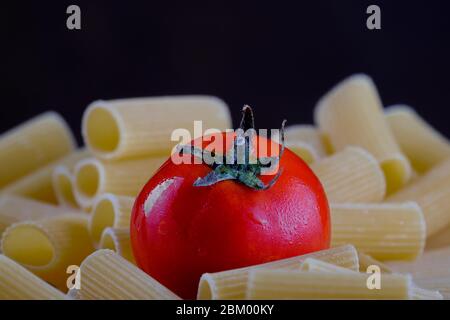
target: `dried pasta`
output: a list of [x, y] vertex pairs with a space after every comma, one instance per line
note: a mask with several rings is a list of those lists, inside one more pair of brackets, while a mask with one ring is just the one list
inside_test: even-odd
[[319, 127], [328, 137], [334, 149], [338, 151], [350, 145], [359, 146], [369, 151], [380, 163], [386, 177], [387, 189], [388, 194], [397, 190], [407, 183], [411, 176], [411, 165], [400, 149], [384, 117], [381, 101], [373, 81], [366, 75], [358, 74], [347, 78], [337, 85], [319, 101], [315, 110], [314, 118]]
[[214, 273], [207, 273], [203, 274], [200, 280], [198, 294], [198, 299], [204, 300], [231, 299], [244, 299], [247, 286], [248, 275], [251, 270], [263, 268], [266, 269], [299, 269], [301, 262], [310, 257], [334, 264], [343, 267], [353, 270], [359, 270], [358, 257], [355, 247], [349, 245], [338, 247], [312, 253], [295, 257], [271, 262], [259, 265], [225, 271]]
[[[174, 130], [180, 128], [193, 128], [194, 120], [202, 120], [203, 129], [213, 128], [223, 130], [231, 127], [231, 120], [227, 106], [223, 101], [215, 97], [203, 96], [178, 96], [176, 97], [162, 97], [142, 98], [102, 101], [95, 101], [88, 107], [83, 117], [82, 130], [85, 143], [95, 155], [104, 159], [120, 159], [153, 155], [168, 155], [177, 142], [171, 142], [171, 135]], [[177, 141], [186, 143], [188, 141]]]
[[414, 201], [421, 207], [425, 218], [427, 232], [427, 236], [433, 235], [446, 228], [450, 223], [450, 159], [436, 166], [424, 175], [419, 177], [409, 185], [403, 189], [388, 198], [387, 201], [391, 202]]
[[97, 198], [92, 210], [89, 221], [89, 231], [92, 238], [95, 243], [98, 243], [105, 228], [109, 227], [118, 228], [129, 228], [131, 212], [134, 202], [134, 197], [120, 196], [106, 193]]
[[49, 217], [60, 215], [68, 212], [68, 210], [46, 203], [14, 195], [4, 194], [0, 196], [0, 236], [7, 227], [17, 222], [28, 220], [38, 220]]
[[135, 197], [143, 186], [168, 157], [157, 157], [155, 158], [148, 158], [138, 159], [116, 162], [103, 162], [93, 158], [81, 160], [75, 167], [75, 196], [81, 207], [89, 207], [93, 205], [95, 198], [104, 193], [111, 193], [115, 194]]
[[373, 156], [361, 148], [355, 147], [347, 147], [347, 148], [331, 156], [322, 159], [312, 164], [311, 168], [320, 180], [325, 190], [328, 200], [335, 203], [346, 202], [379, 202], [384, 198], [386, 186], [384, 175], [378, 163]]
[[75, 141], [68, 126], [62, 117], [57, 112], [46, 112], [4, 133], [0, 137], [0, 189], [16, 180], [29, 174], [41, 167], [62, 157], [72, 152], [75, 146]]
[[50, 285], [11, 259], [5, 256], [0, 254], [0, 300], [63, 300], [67, 299], [63, 293]]
[[450, 143], [446, 138], [424, 121], [412, 108], [402, 105], [397, 105], [388, 108], [386, 111], [386, 118], [394, 135], [396, 140], [404, 153], [409, 159], [414, 169], [419, 173], [424, 173], [442, 161], [450, 157]]
[[296, 270], [271, 270], [261, 269], [250, 270], [246, 298], [249, 299], [360, 299], [409, 299], [409, 295], [412, 285], [411, 277], [407, 275], [393, 274], [381, 274], [381, 285], [380, 289], [369, 289], [367, 285], [368, 274], [353, 272], [336, 272], [332, 273], [324, 272], [304, 272]]
[[1, 191], [5, 193], [15, 194], [41, 201], [57, 204], [58, 201], [52, 183], [52, 173], [55, 167], [62, 165], [65, 166], [72, 166], [77, 162], [85, 157], [86, 155], [84, 151], [78, 151], [72, 153], [61, 159], [51, 163], [20, 179], [9, 185]]
[[356, 248], [370, 255], [376, 259], [383, 260], [412, 260], [418, 257], [423, 251], [425, 245], [426, 235], [426, 226], [421, 208], [415, 202], [407, 202], [408, 203], [374, 204], [331, 204], [330, 209], [331, 209], [332, 235], [331, 239], [332, 246], [336, 246], [348, 243], [353, 244]]
[[68, 214], [53, 217], [37, 221], [28, 221], [16, 223], [7, 228], [3, 234], [1, 245], [2, 251], [6, 256], [15, 260], [35, 274], [56, 287], [62, 291], [67, 291], [66, 281], [67, 277], [66, 270], [69, 265], [79, 265], [85, 257], [93, 251], [93, 247], [87, 229], [87, 218], [82, 214]]
[[129, 228], [105, 228], [102, 234], [100, 243], [99, 248], [102, 249], [110, 249], [114, 251], [121, 256], [127, 260], [135, 264], [134, 256], [133, 256], [130, 239], [130, 232]]
[[81, 300], [88, 300], [163, 300], [167, 299], [172, 300], [177, 300], [180, 298], [151, 277], [119, 255], [110, 250], [103, 249], [95, 252], [86, 258], [80, 266], [80, 275], [81, 283], [79, 293]]

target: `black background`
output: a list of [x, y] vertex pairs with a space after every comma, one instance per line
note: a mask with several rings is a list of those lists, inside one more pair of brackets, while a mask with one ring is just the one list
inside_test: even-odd
[[[285, 117], [291, 123], [312, 122], [312, 109], [319, 97], [338, 81], [355, 72], [363, 72], [372, 76], [377, 84], [384, 104], [405, 103], [415, 107], [423, 117], [445, 134], [450, 137], [448, 112], [450, 97], [449, 81], [450, 71], [450, 22], [448, 1], [366, 1], [358, 0], [270, 2], [256, 1], [69, 1], [4, 1], [0, 4], [1, 68], [0, 133], [45, 110], [54, 109], [63, 114], [79, 137], [80, 119], [86, 105], [95, 99], [176, 94], [210, 94], [219, 96], [230, 105], [236, 125], [241, 106], [246, 102], [255, 108], [257, 127], [275, 128]], [[71, 4], [80, 5], [82, 14], [82, 31], [71, 31], [66, 28], [66, 7]], [[369, 4], [379, 4], [382, 15], [382, 30], [369, 31], [366, 27], [366, 9]]]

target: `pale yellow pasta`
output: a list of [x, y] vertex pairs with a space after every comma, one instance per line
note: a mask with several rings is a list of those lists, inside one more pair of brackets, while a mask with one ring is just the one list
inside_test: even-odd
[[382, 200], [385, 194], [386, 184], [383, 173], [378, 163], [373, 156], [363, 149], [356, 147], [348, 147], [343, 150], [331, 156], [322, 159], [312, 164], [311, 168], [320, 180], [325, 190], [328, 200], [335, 203], [346, 202], [378, 202]]
[[131, 246], [130, 237], [130, 231], [129, 227], [127, 228], [107, 228], [103, 231], [99, 247], [101, 249], [110, 249], [114, 251], [118, 254], [134, 264], [135, 262]]
[[63, 291], [67, 291], [66, 281], [68, 276], [66, 272], [68, 266], [73, 265], [79, 265], [85, 257], [93, 251], [93, 247], [87, 229], [87, 217], [83, 214], [67, 214], [53, 217], [37, 221], [27, 221], [14, 224], [7, 228], [3, 234], [1, 245], [3, 253], [10, 258], [15, 260], [32, 272], [46, 281]]
[[334, 264], [346, 268], [353, 270], [359, 270], [358, 258], [356, 250], [353, 246], [349, 245], [333, 248], [290, 258], [271, 262], [254, 266], [230, 270], [214, 273], [207, 273], [203, 274], [200, 280], [198, 294], [198, 299], [204, 300], [231, 299], [244, 299], [247, 286], [248, 275], [250, 270], [263, 268], [264, 269], [293, 269], [298, 270], [301, 262], [310, 257]]
[[82, 300], [178, 300], [180, 298], [154, 279], [132, 264], [117, 254], [110, 250], [103, 249], [95, 252], [86, 258], [81, 265], [80, 270], [80, 275], [81, 283], [79, 293]]
[[360, 269], [358, 270], [361, 272], [367, 272], [367, 271], [369, 267], [374, 265], [379, 267], [381, 272], [386, 273], [392, 273], [392, 269], [387, 265], [375, 259], [369, 255], [364, 253], [360, 251], [358, 251], [358, 256]]
[[391, 202], [414, 201], [421, 207], [425, 218], [427, 232], [427, 236], [433, 235], [446, 228], [450, 223], [450, 158], [436, 166], [424, 175], [419, 177], [409, 185], [403, 189], [388, 198], [387, 201]]
[[75, 198], [74, 191], [74, 177], [72, 172], [65, 166], [59, 165], [54, 168], [52, 172], [52, 183], [53, 189], [57, 202], [62, 206], [74, 208], [80, 208]]
[[310, 164], [318, 160], [319, 158], [318, 154], [317, 154], [316, 150], [314, 150], [312, 146], [300, 141], [289, 141], [285, 143], [286, 147], [297, 155], [308, 164]]
[[129, 228], [130, 224], [130, 219], [132, 208], [134, 204], [134, 197], [122, 196], [106, 193], [97, 198], [93, 206], [89, 220], [89, 231], [92, 238], [95, 243], [98, 243], [105, 228], [109, 227], [118, 228]]
[[76, 162], [61, 164], [55, 167], [52, 172], [52, 184], [55, 195], [57, 200], [60, 205], [73, 208], [79, 208], [74, 195], [74, 168], [77, 162], [84, 158], [88, 157], [90, 153], [86, 149], [81, 149], [77, 152], [79, 157]]
[[261, 269], [250, 270], [246, 295], [247, 299], [345, 299], [408, 299], [412, 284], [411, 277], [407, 275], [393, 274], [381, 274], [381, 285], [380, 289], [369, 289], [367, 285], [369, 274], [340, 272], [333, 273], [323, 272], [304, 272], [296, 270], [271, 270]]
[[7, 227], [14, 223], [27, 220], [37, 220], [66, 213], [68, 213], [68, 210], [46, 203], [14, 195], [5, 194], [0, 196], [0, 236]]
[[356, 271], [325, 262], [317, 259], [312, 258], [308, 258], [301, 262], [299, 270], [301, 271], [310, 272], [329, 272], [334, 273], [332, 272], [339, 273], [352, 273], [356, 272]]
[[450, 248], [444, 248], [425, 252], [422, 257], [413, 262], [389, 262], [388, 264], [395, 272], [410, 273], [412, 274], [415, 283], [422, 288], [434, 291], [439, 291], [445, 299], [450, 299]]
[[0, 254], [0, 300], [63, 300], [67, 298], [63, 293], [50, 285], [11, 259], [5, 256]]
[[76, 151], [60, 159], [45, 166], [22, 178], [9, 185], [2, 190], [5, 193], [15, 194], [41, 201], [52, 203], [56, 204], [58, 202], [52, 185], [52, 173], [55, 168], [60, 165], [67, 166], [74, 166], [77, 162], [86, 157], [85, 151]]
[[426, 242], [426, 246], [425, 250], [430, 250], [448, 247], [450, 247], [450, 225], [448, 225], [442, 230], [428, 238]]
[[351, 243], [359, 250], [364, 252], [379, 260], [412, 260], [418, 257], [423, 251], [425, 245], [426, 235], [426, 226], [421, 208], [415, 202], [408, 202], [404, 203], [362, 204], [349, 203], [347, 204], [331, 204], [330, 209], [332, 227], [331, 244], [335, 246]]
[[421, 288], [416, 286], [412, 286], [410, 293], [410, 299], [413, 300], [442, 300], [443, 298], [442, 294], [439, 291], [435, 290], [430, 290]]
[[[425, 278], [415, 279], [416, 284], [428, 291], [433, 292], [436, 297], [431, 299], [441, 300], [437, 295], [441, 296], [445, 300], [450, 300], [450, 276], [445, 276], [447, 277]], [[416, 292], [416, 296], [420, 295]]]
[[402, 105], [398, 105], [387, 108], [386, 112], [386, 118], [395, 137], [404, 154], [408, 157], [414, 169], [419, 173], [424, 173], [442, 161], [450, 157], [450, 143], [446, 138], [427, 123], [410, 107]]
[[442, 278], [450, 277], [450, 248], [443, 248], [441, 249], [433, 250], [425, 252], [420, 258], [412, 262], [399, 261], [387, 262], [388, 266], [395, 272], [410, 273], [414, 276], [415, 279]]
[[320, 129], [329, 139], [334, 149], [338, 151], [350, 145], [359, 146], [369, 151], [380, 163], [386, 177], [388, 194], [397, 190], [407, 183], [411, 175], [411, 167], [408, 160], [402, 153], [384, 117], [382, 104], [373, 81], [366, 75], [358, 74], [345, 79], [335, 87], [319, 101], [315, 110], [314, 118]]
[[[312, 163], [327, 154], [325, 146], [323, 137], [317, 128], [312, 125], [295, 125], [286, 127], [285, 132], [285, 136], [286, 146], [304, 160], [308, 164]], [[278, 142], [279, 140], [279, 135], [274, 135], [273, 139]]]
[[106, 101], [95, 101], [88, 108], [83, 116], [82, 131], [85, 143], [93, 152], [98, 157], [115, 160], [139, 156], [160, 155], [168, 155], [173, 147], [180, 142], [185, 143], [189, 141], [171, 141], [172, 132], [176, 129], [183, 129], [188, 130], [193, 138], [194, 120], [201, 120], [203, 129], [215, 128], [222, 131], [231, 127], [231, 120], [228, 108], [224, 102], [216, 97], [204, 96], [174, 96], [168, 97], [138, 98]]
[[93, 205], [95, 198], [104, 193], [111, 193], [115, 194], [135, 197], [148, 180], [152, 176], [168, 157], [157, 157], [153, 158], [147, 158], [114, 162], [103, 162], [93, 158], [85, 159], [79, 162], [75, 168], [75, 198], [81, 207], [88, 207]]
[[[309, 258], [302, 262], [300, 269], [301, 271], [316, 272], [341, 273], [355, 273], [356, 271], [344, 268], [331, 264], [312, 258]], [[412, 285], [409, 294], [409, 299], [416, 300], [438, 300], [442, 299], [442, 295], [437, 291], [433, 291], [425, 289], [420, 288], [413, 284]], [[363, 272], [367, 272], [367, 268], [370, 266], [375, 266], [379, 267], [382, 273], [392, 273], [388, 267], [367, 255], [358, 253], [359, 258], [360, 256], [360, 270]], [[367, 266], [368, 267], [363, 269], [361, 261], [361, 256]]]
[[75, 148], [75, 141], [69, 128], [63, 118], [58, 114], [54, 112], [46, 112], [0, 135], [0, 189], [18, 179], [27, 175], [41, 167], [70, 153]]

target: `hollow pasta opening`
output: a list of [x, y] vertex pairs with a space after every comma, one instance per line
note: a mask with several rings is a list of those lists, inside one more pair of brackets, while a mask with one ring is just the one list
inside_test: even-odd
[[4, 237], [2, 247], [5, 255], [22, 264], [38, 267], [47, 265], [54, 259], [55, 251], [53, 244], [44, 231], [33, 225], [20, 225], [10, 229]]
[[91, 219], [90, 229], [93, 240], [97, 243], [99, 243], [101, 239], [103, 231], [107, 228], [113, 226], [115, 217], [115, 209], [113, 204], [110, 199], [101, 199], [95, 207]]
[[88, 163], [90, 164], [85, 164], [81, 166], [76, 175], [76, 186], [81, 194], [87, 197], [94, 197], [97, 193], [99, 187], [100, 175], [97, 166], [94, 164]]
[[386, 180], [386, 188], [387, 186], [386, 194], [389, 195], [400, 189], [405, 183], [408, 178], [408, 171], [406, 163], [400, 159], [392, 159], [381, 162], [381, 167], [384, 173]]
[[70, 206], [77, 207], [77, 206], [73, 191], [73, 187], [70, 179], [71, 178], [66, 175], [62, 174], [58, 174], [56, 178], [56, 187], [59, 191], [60, 196], [62, 197], [62, 201], [70, 205]]
[[101, 240], [100, 247], [103, 249], [109, 249], [114, 251], [117, 252], [116, 244], [112, 236], [108, 231], [109, 230], [105, 229], [102, 235]]
[[201, 300], [212, 300], [213, 296], [212, 290], [211, 286], [209, 282], [206, 278], [202, 277], [200, 281], [200, 283], [198, 291], [198, 299]]
[[118, 123], [112, 113], [108, 110], [102, 107], [95, 107], [88, 113], [86, 121], [86, 137], [91, 147], [96, 150], [102, 152], [112, 152], [116, 150], [120, 141], [120, 132]]

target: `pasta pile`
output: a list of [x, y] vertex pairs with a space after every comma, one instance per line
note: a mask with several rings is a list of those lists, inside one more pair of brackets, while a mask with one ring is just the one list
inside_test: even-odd
[[[331, 248], [309, 254], [238, 269], [202, 274], [197, 299], [450, 299], [450, 142], [430, 126], [410, 107], [394, 106], [384, 109], [373, 81], [367, 75], [354, 75], [344, 80], [318, 101], [314, 114], [315, 125], [294, 125], [285, 129], [287, 146], [308, 163], [321, 182], [329, 200], [332, 227]], [[228, 106], [218, 98], [206, 96], [176, 96], [97, 101], [89, 105], [82, 118], [82, 132], [85, 146], [77, 149], [72, 134], [63, 119], [54, 112], [45, 113], [0, 136], [0, 299], [181, 299], [137, 267], [131, 250], [129, 229], [130, 217], [135, 198], [145, 183], [170, 155], [175, 143], [170, 141], [171, 132], [178, 128], [192, 128], [195, 120], [202, 120], [204, 128], [228, 129], [232, 127]]]

